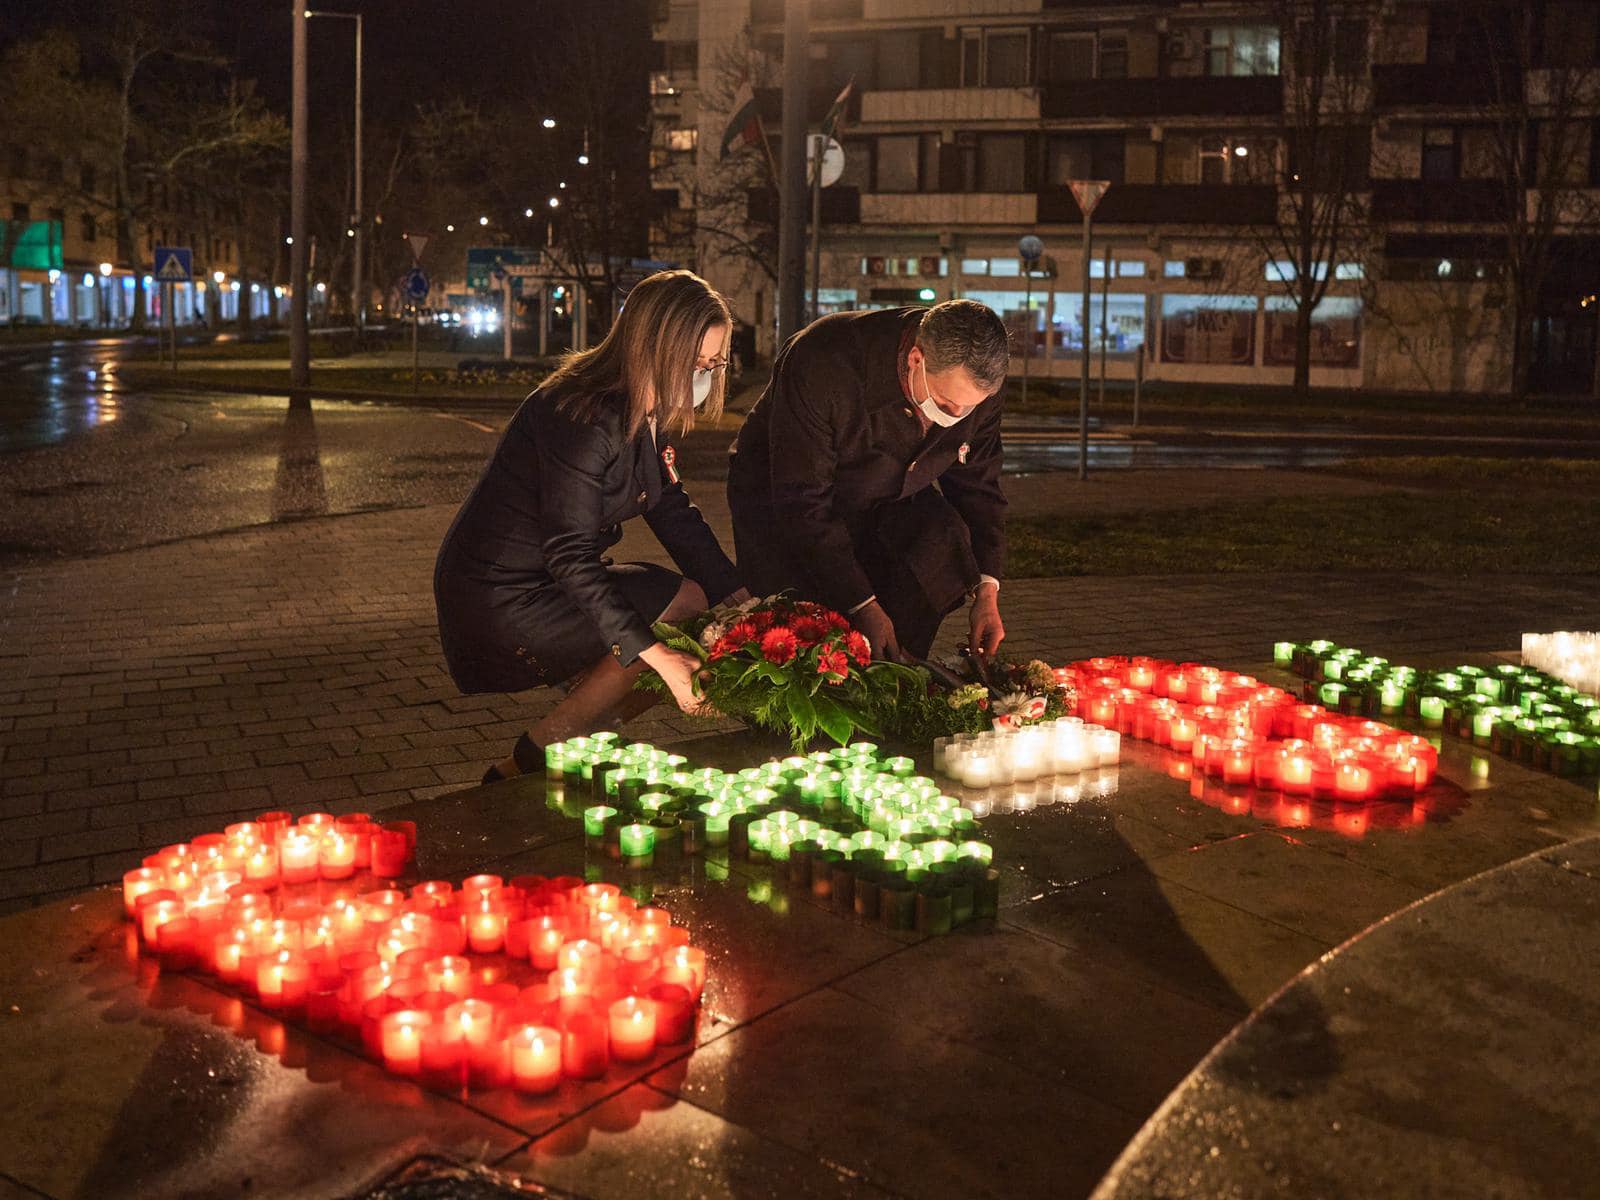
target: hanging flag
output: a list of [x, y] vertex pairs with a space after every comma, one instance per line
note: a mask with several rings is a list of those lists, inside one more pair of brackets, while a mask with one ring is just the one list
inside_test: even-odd
[[764, 132], [751, 83], [747, 80], [741, 84], [734, 98], [734, 111], [722, 137], [719, 157], [726, 157], [730, 147], [740, 147], [752, 145], [764, 139]]
[[835, 99], [823, 119], [820, 132], [825, 137], [833, 137], [838, 126], [844, 114], [847, 101], [853, 88], [854, 76], [852, 76]]

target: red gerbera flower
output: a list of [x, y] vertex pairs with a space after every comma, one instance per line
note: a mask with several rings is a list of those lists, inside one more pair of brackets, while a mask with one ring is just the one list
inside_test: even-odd
[[741, 649], [749, 642], [756, 640], [758, 636], [758, 631], [755, 625], [749, 620], [741, 620], [730, 627], [719, 641], [719, 645], [725, 646], [729, 653]]
[[847, 635], [845, 641], [845, 648], [858, 665], [865, 666], [870, 660], [870, 643], [860, 632], [852, 630]]
[[767, 661], [776, 665], [785, 665], [794, 659], [798, 648], [798, 643], [793, 630], [781, 626], [768, 630], [761, 638], [761, 653]]
[[851, 628], [848, 619], [839, 613], [834, 611], [827, 611], [825, 618], [831, 628], [837, 631], [843, 631]]
[[794, 622], [792, 628], [801, 645], [809, 647], [825, 640], [830, 632], [830, 627], [826, 621], [814, 616], [807, 615], [797, 618]]
[[829, 676], [828, 682], [835, 684], [842, 682], [849, 672], [848, 659], [843, 651], [833, 650], [823, 652], [818, 658], [818, 672], [825, 675]]
[[758, 610], [751, 614], [748, 621], [758, 633], [765, 631], [773, 625], [776, 618], [772, 611]]

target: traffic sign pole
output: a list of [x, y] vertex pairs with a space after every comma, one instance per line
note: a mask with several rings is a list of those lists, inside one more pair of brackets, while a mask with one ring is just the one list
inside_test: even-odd
[[1089, 180], [1072, 180], [1069, 185], [1083, 213], [1082, 258], [1082, 296], [1079, 437], [1080, 457], [1078, 477], [1080, 481], [1087, 480], [1088, 420], [1088, 397], [1090, 374], [1090, 348], [1089, 337], [1091, 313], [1091, 288], [1090, 273], [1092, 250], [1092, 215], [1098, 203], [1110, 185], [1109, 181]]
[[513, 357], [512, 312], [512, 278], [507, 274], [502, 280], [503, 298], [503, 318], [502, 322], [503, 340], [503, 359], [509, 363]]
[[1031, 302], [1031, 283], [1033, 270], [1043, 254], [1044, 245], [1036, 235], [1026, 235], [1018, 241], [1018, 249], [1022, 262], [1025, 280], [1024, 336], [1023, 345], [1023, 370], [1021, 396], [1024, 407], [1027, 401], [1029, 378], [1029, 368], [1033, 338], [1033, 322]]

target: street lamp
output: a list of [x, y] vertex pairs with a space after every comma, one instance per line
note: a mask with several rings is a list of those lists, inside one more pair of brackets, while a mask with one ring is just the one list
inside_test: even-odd
[[354, 168], [352, 229], [346, 234], [354, 239], [352, 270], [352, 315], [358, 341], [364, 329], [363, 194], [362, 144], [363, 84], [363, 14], [307, 9], [306, 16], [351, 20], [355, 22], [355, 61]]
[[555, 119], [551, 117], [545, 117], [542, 121], [543, 128], [547, 129], [554, 129], [557, 123]]
[[560, 207], [560, 201], [558, 197], [551, 196], [548, 202], [550, 208], [554, 209]]
[[480, 226], [487, 226], [489, 222], [489, 218], [485, 215], [479, 218], [478, 222]]

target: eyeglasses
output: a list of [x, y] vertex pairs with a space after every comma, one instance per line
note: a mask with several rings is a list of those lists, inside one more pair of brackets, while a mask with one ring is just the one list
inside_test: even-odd
[[725, 356], [720, 358], [711, 360], [710, 364], [702, 367], [697, 361], [696, 370], [706, 370], [716, 373], [720, 373], [726, 370], [731, 360]]

